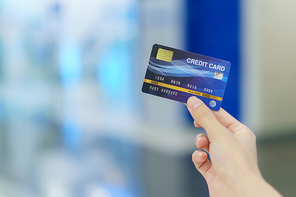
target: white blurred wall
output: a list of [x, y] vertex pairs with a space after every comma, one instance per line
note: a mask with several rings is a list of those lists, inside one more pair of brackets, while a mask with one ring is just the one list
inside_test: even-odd
[[291, 133], [296, 127], [296, 104], [295, 100], [296, 94], [296, 78], [294, 74], [296, 70], [296, 13], [294, 9], [296, 6], [296, 1], [292, 0], [285, 0], [281, 1], [273, 0], [263, 0], [259, 1], [253, 0], [244, 0], [242, 3], [242, 57], [243, 61], [242, 80], [243, 84], [242, 103], [242, 112], [243, 122], [250, 126], [256, 132], [258, 136], [266, 137], [272, 135], [281, 135]]

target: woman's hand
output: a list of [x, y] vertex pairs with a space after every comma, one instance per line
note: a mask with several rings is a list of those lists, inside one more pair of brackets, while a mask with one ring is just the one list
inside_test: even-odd
[[[200, 100], [195, 97], [190, 97], [187, 102], [187, 107], [189, 111], [194, 119], [194, 123], [196, 127], [203, 127], [206, 131], [208, 135], [198, 134], [195, 141], [197, 148], [205, 150], [204, 151], [198, 150], [193, 153], [192, 158], [194, 164], [196, 168], [203, 176], [207, 182], [210, 194], [211, 197], [220, 196], [228, 197], [233, 196], [248, 196], [252, 197], [259, 196], [277, 197], [275, 196], [282, 196], [264, 180], [260, 172], [257, 161], [256, 138], [253, 132], [247, 127], [234, 118], [223, 109], [217, 112], [213, 112]], [[210, 159], [207, 157], [209, 153]]]

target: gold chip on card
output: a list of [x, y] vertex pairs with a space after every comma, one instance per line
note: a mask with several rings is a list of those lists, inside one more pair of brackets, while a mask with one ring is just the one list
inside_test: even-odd
[[159, 47], [158, 52], [156, 58], [157, 59], [168, 62], [171, 62], [173, 57], [174, 52], [172, 51], [167, 50], [160, 48]]

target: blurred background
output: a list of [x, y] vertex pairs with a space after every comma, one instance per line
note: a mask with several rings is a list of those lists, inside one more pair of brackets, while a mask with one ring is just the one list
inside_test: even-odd
[[290, 0], [240, 0], [199, 1], [193, 0], [88, 0], [0, 0], [0, 196], [17, 197], [111, 197], [208, 196], [206, 183], [191, 163], [191, 155], [195, 149], [194, 139], [197, 134], [205, 131], [193, 127], [192, 121], [183, 104], [141, 93], [141, 88], [152, 45], [157, 43], [231, 61], [232, 67], [222, 107], [251, 128], [257, 134], [259, 163], [264, 177], [285, 196], [296, 196], [296, 159], [295, 155], [296, 147], [296, 78], [294, 77], [296, 56], [296, 14], [294, 10], [296, 1]]

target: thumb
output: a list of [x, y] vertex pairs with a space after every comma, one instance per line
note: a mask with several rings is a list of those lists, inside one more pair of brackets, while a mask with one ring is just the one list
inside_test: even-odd
[[230, 132], [219, 122], [213, 113], [201, 100], [196, 97], [193, 96], [188, 99], [187, 103], [187, 107], [191, 115], [197, 123], [205, 129], [208, 135], [210, 141], [224, 139], [230, 136]]

